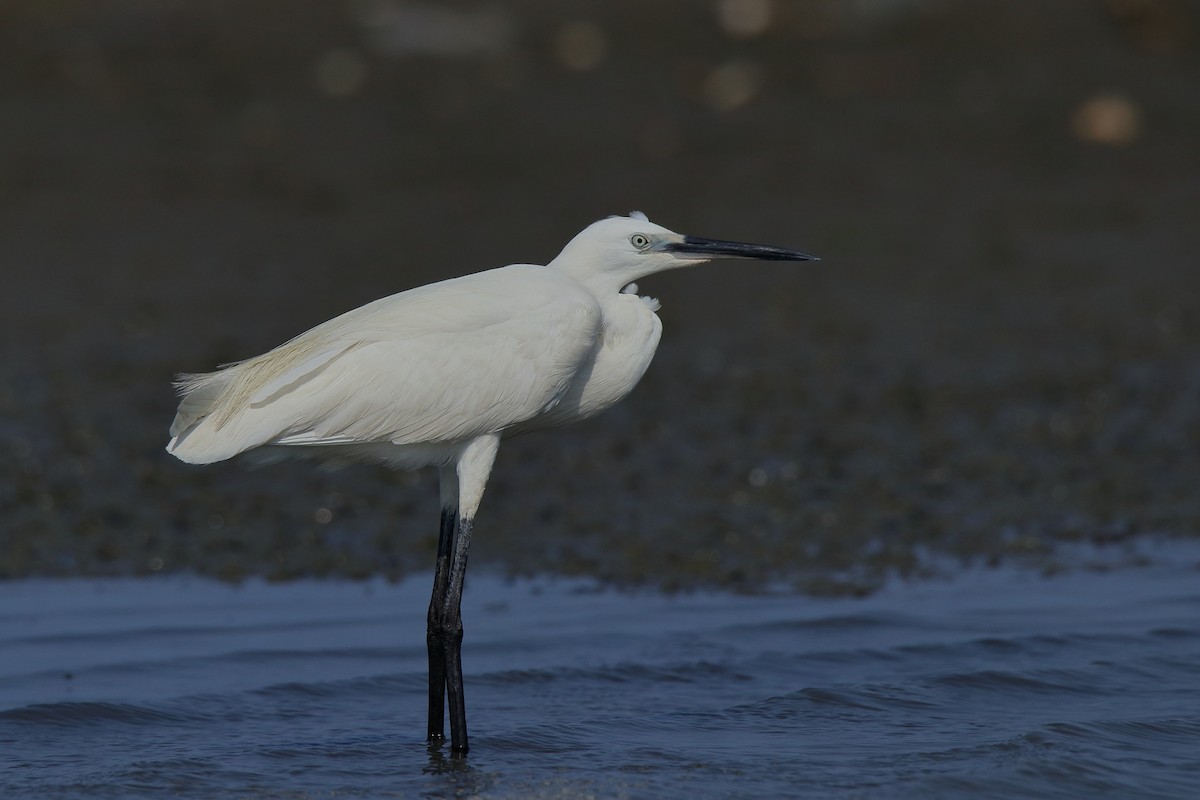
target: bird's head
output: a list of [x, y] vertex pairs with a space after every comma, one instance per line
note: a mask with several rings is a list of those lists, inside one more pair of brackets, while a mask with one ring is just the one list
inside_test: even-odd
[[635, 211], [628, 216], [614, 216], [595, 222], [576, 235], [549, 265], [570, 274], [579, 281], [615, 291], [627, 284], [652, 274], [720, 258], [792, 261], [819, 260], [814, 257], [794, 250], [770, 246], [686, 236], [650, 222], [644, 214]]

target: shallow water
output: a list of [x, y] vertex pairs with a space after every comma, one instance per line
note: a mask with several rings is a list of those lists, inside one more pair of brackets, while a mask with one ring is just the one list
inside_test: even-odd
[[1022, 571], [968, 571], [949, 581], [892, 585], [868, 599], [817, 599], [789, 594], [772, 596], [626, 594], [563, 581], [510, 582], [474, 575], [465, 600], [467, 692], [473, 749], [466, 759], [451, 758], [423, 743], [425, 663], [423, 621], [428, 581], [223, 585], [199, 579], [33, 580], [1, 585], [0, 790], [4, 797], [250, 796], [717, 797], [746, 796], [898, 797], [937, 796], [1187, 797], [1200, 781], [1200, 575], [1193, 546], [1149, 567], [1044, 578]]

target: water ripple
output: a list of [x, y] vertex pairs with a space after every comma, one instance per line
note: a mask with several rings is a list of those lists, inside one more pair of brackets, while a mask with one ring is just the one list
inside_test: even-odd
[[[475, 577], [467, 597], [470, 632], [463, 650], [474, 752], [464, 761], [423, 743], [427, 685], [423, 605], [427, 582], [351, 591], [331, 584], [223, 587], [191, 582], [179, 603], [169, 583], [115, 583], [99, 596], [69, 585], [53, 588], [53, 613], [40, 632], [37, 608], [48, 606], [37, 585], [8, 584], [11, 622], [0, 624], [0, 797], [44, 796], [74, 800], [129, 796], [222, 797], [544, 797], [609, 796], [704, 800], [734, 796], [789, 797], [1184, 797], [1194, 782], [1200, 727], [1200, 661], [1194, 603], [1193, 572], [1086, 575], [1013, 587], [999, 576], [910, 592], [901, 586], [865, 600], [832, 601], [776, 596], [632, 597], [552, 585], [533, 588]], [[220, 624], [177, 624], [174, 614], [202, 620], [206, 607]], [[93, 631], [93, 613], [119, 636]], [[375, 613], [382, 602], [397, 618]]]
[[174, 709], [118, 703], [92, 702], [64, 702], [58, 703], [37, 704], [16, 708], [0, 710], [0, 721], [58, 726], [121, 724], [143, 725], [174, 724], [206, 720], [209, 716], [194, 711], [184, 712]]

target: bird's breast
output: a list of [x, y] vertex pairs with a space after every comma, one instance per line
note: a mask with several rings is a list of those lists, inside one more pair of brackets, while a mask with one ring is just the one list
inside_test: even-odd
[[582, 364], [561, 400], [540, 422], [548, 425], [563, 424], [592, 416], [610, 407], [628, 395], [644, 375], [654, 355], [661, 337], [662, 323], [652, 309], [657, 307], [657, 302], [631, 294], [620, 294], [601, 300], [602, 323], [591, 358]]

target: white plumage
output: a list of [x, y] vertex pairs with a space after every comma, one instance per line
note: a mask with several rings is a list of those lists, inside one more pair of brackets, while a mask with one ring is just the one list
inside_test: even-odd
[[639, 212], [596, 222], [578, 234], [548, 266], [516, 264], [439, 282], [380, 299], [317, 326], [269, 352], [209, 373], [182, 376], [176, 384], [182, 396], [166, 449], [182, 461], [203, 465], [253, 450], [384, 461], [405, 469], [431, 465], [440, 467], [443, 514], [437, 578], [430, 610], [430, 740], [441, 741], [443, 691], [449, 693], [453, 750], [465, 753], [467, 744], [458, 647], [462, 630], [458, 609], [471, 527], [501, 436], [584, 419], [615, 404], [632, 390], [649, 366], [662, 332], [657, 300], [637, 296], [634, 281], [654, 273], [719, 257], [797, 261], [812, 258], [792, 250], [682, 236], [650, 222]]
[[414, 444], [450, 444], [505, 429], [543, 414], [561, 399], [582, 363], [591, 355], [600, 336], [602, 312], [594, 297], [569, 277], [546, 267], [514, 265], [426, 286], [384, 298], [330, 320], [267, 353], [208, 374], [186, 377], [179, 383], [184, 395], [168, 449], [185, 462], [210, 463], [262, 445], [321, 446], [373, 443], [402, 447]]

